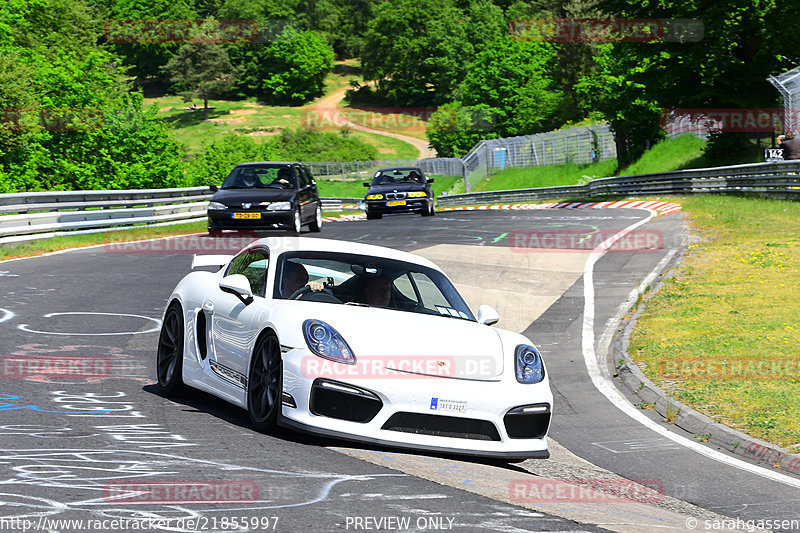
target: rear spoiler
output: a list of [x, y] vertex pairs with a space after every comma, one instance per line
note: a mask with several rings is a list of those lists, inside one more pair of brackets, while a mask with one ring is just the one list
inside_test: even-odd
[[200, 255], [194, 254], [191, 267], [193, 269], [200, 267], [215, 267], [220, 268], [227, 264], [234, 256], [232, 255]]

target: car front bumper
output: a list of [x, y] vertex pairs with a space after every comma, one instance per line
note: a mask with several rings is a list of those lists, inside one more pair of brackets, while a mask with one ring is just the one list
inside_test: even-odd
[[384, 200], [371, 200], [365, 201], [366, 208], [368, 212], [373, 213], [385, 214], [396, 213], [421, 212], [426, 211], [429, 205], [429, 198], [418, 198], [416, 199], [406, 199], [404, 205], [394, 206], [388, 205], [390, 201]]
[[[372, 444], [442, 453], [511, 460], [549, 457], [547, 434], [549, 428], [553, 399], [548, 380], [532, 385], [518, 384], [513, 376], [506, 376], [496, 381], [479, 381], [396, 373], [398, 377], [346, 378], [331, 376], [316, 378], [308, 375], [302, 359], [314, 356], [305, 350], [296, 349], [283, 354], [283, 392], [291, 396], [292, 402], [283, 402], [280, 424], [284, 426], [311, 433]], [[370, 392], [381, 401], [379, 410], [365, 421], [348, 420], [314, 412], [312, 393], [322, 379]], [[535, 405], [548, 408], [537, 420], [537, 438], [511, 438], [508, 413], [518, 407]], [[415, 420], [424, 420], [424, 429], [414, 425]], [[448, 411], [437, 408], [448, 404]], [[490, 429], [482, 433], [474, 428]], [[452, 410], [452, 406], [458, 406], [460, 410]], [[341, 412], [348, 413], [345, 406]]]
[[[281, 211], [235, 210], [208, 210], [208, 230], [241, 229], [258, 229], [262, 228], [269, 229], [275, 226], [289, 227], [293, 226], [294, 216], [294, 211], [290, 210]], [[251, 218], [241, 219], [233, 218], [233, 213], [258, 213], [259, 218]]]

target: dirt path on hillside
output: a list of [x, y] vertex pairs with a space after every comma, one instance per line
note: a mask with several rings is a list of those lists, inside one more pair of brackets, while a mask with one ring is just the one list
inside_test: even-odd
[[401, 134], [369, 128], [351, 121], [344, 115], [338, 105], [344, 98], [347, 89], [345, 88], [334, 92], [323, 97], [307, 107], [309, 109], [325, 110], [325, 118], [332, 120], [336, 124], [342, 126], [346, 125], [351, 129], [381, 135], [398, 139], [408, 143], [417, 148], [419, 152], [419, 158], [425, 158], [436, 157], [436, 152], [428, 147], [428, 141]]

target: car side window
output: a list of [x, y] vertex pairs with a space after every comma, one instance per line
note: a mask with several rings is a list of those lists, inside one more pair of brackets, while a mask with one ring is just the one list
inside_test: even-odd
[[250, 284], [251, 290], [254, 295], [264, 296], [268, 263], [268, 255], [266, 250], [260, 249], [244, 251], [233, 259], [226, 272], [226, 276], [237, 274], [244, 275], [248, 280]]
[[304, 168], [297, 166], [296, 169], [299, 179], [300, 189], [310, 185], [307, 174]]

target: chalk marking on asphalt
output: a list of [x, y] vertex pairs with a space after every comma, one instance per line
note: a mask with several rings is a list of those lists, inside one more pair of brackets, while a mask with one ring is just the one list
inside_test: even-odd
[[[647, 428], [667, 438], [708, 458], [753, 474], [800, 489], [800, 480], [734, 458], [677, 434], [659, 425], [639, 411], [615, 387], [605, 364], [600, 364], [594, 345], [595, 336], [594, 331], [595, 303], [593, 272], [594, 265], [615, 242], [633, 230], [655, 218], [658, 213], [648, 209], [649, 216], [627, 227], [608, 238], [592, 250], [584, 269], [584, 311], [582, 331], [582, 351], [589, 376], [596, 389], [622, 412]], [[639, 287], [645, 286], [645, 281], [654, 279], [663, 265], [664, 259], [645, 279]], [[624, 303], [618, 310], [616, 318], [619, 318], [619, 309], [623, 309]], [[637, 287], [631, 294], [639, 293]], [[606, 332], [614, 331], [606, 326]], [[606, 340], [605, 334], [601, 339]], [[611, 335], [607, 333], [609, 341]]]
[[54, 332], [34, 330], [27, 327], [27, 324], [20, 324], [17, 328], [23, 331], [33, 333], [50, 335], [73, 336], [102, 336], [125, 335], [132, 335], [150, 333], [159, 331], [161, 324], [161, 320], [135, 314], [112, 313], [100, 312], [56, 312], [43, 315], [44, 318], [50, 318], [55, 316], [68, 315], [94, 315], [119, 316], [139, 318], [157, 323], [153, 328], [143, 331], [108, 332], [102, 333], [86, 333], [64, 332]]

